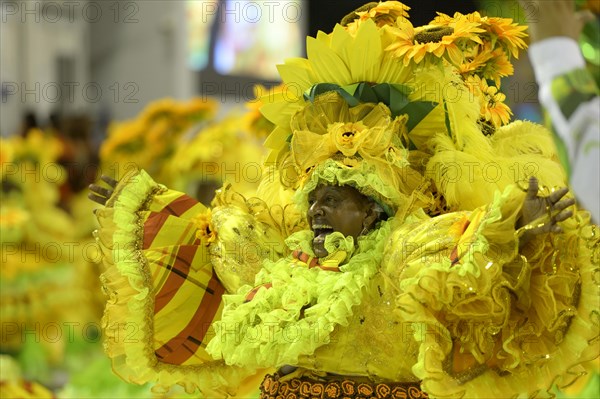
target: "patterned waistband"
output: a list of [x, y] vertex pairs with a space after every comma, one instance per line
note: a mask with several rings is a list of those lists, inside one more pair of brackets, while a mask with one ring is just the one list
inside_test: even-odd
[[347, 378], [339, 381], [317, 381], [304, 377], [280, 381], [278, 375], [268, 374], [262, 382], [260, 389], [260, 399], [372, 399], [419, 399], [428, 398], [428, 394], [421, 390], [418, 383], [403, 383], [393, 384], [379, 383], [375, 384], [355, 381]]

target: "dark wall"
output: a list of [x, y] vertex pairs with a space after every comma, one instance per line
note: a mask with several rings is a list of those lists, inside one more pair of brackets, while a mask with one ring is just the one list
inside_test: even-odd
[[[319, 29], [328, 32], [332, 31], [334, 26], [347, 14], [370, 1], [366, 0], [304, 0], [309, 11], [309, 19], [308, 34], [314, 37]], [[475, 1], [461, 0], [444, 0], [440, 1], [422, 0], [406, 0], [401, 2], [411, 8], [409, 12], [411, 23], [415, 26], [427, 25], [436, 15], [436, 11], [442, 12], [449, 15], [453, 15], [456, 11], [466, 14], [477, 10]]]

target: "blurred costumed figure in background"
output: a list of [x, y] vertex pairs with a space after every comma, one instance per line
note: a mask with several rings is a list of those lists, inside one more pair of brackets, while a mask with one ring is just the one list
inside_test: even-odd
[[239, 110], [235, 110], [220, 120], [216, 118], [217, 104], [214, 100], [196, 98], [189, 101], [178, 101], [171, 99], [161, 99], [150, 104], [133, 120], [112, 123], [109, 129], [108, 138], [102, 145], [100, 154], [103, 171], [108, 175], [119, 178], [131, 168], [147, 169], [158, 181], [195, 196], [209, 196], [200, 198], [209, 204], [215, 190], [221, 187], [227, 179], [237, 191], [252, 194], [255, 189], [262, 174], [260, 162], [263, 154], [262, 141], [265, 135], [263, 125], [269, 125], [254, 113], [243, 113]]
[[107, 137], [100, 149], [100, 156], [103, 173], [109, 175], [120, 177], [130, 168], [141, 168], [149, 170], [161, 181], [164, 167], [175, 152], [178, 139], [182, 136], [194, 125], [214, 118], [217, 108], [217, 103], [212, 100], [193, 99], [187, 102], [167, 98], [151, 102], [136, 118], [125, 121], [115, 121], [109, 125]]
[[[0, 213], [0, 238], [2, 246], [1, 285], [1, 292], [2, 352], [17, 357], [28, 376], [46, 384], [56, 384], [55, 376], [51, 374], [51, 368], [64, 368], [66, 354], [75, 339], [64, 333], [65, 323], [80, 326], [88, 322], [98, 321], [100, 315], [95, 296], [88, 289], [88, 283], [94, 278], [89, 265], [99, 259], [96, 247], [90, 242], [87, 253], [82, 253], [82, 244], [74, 235], [76, 222], [59, 205], [59, 187], [66, 179], [65, 170], [56, 162], [62, 151], [62, 146], [56, 138], [38, 129], [32, 129], [24, 137], [16, 136], [1, 141], [2, 183]], [[97, 323], [94, 331], [97, 337], [100, 331]]]

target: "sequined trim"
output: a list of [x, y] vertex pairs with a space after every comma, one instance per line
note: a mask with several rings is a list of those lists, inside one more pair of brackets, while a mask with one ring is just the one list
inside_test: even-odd
[[279, 377], [275, 374], [268, 374], [263, 381], [260, 388], [260, 399], [359, 399], [421, 399], [428, 398], [428, 394], [421, 390], [419, 384], [413, 383], [389, 384], [383, 383], [373, 384], [346, 379], [338, 381], [316, 381], [305, 377], [279, 381]]

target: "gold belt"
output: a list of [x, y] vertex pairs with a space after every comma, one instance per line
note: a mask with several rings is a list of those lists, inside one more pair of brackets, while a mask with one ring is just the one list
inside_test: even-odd
[[418, 383], [372, 383], [358, 382], [348, 378], [332, 381], [318, 381], [304, 377], [288, 379], [280, 382], [278, 374], [268, 374], [263, 381], [260, 388], [260, 399], [373, 399], [419, 399], [428, 398], [428, 394], [421, 390]]

